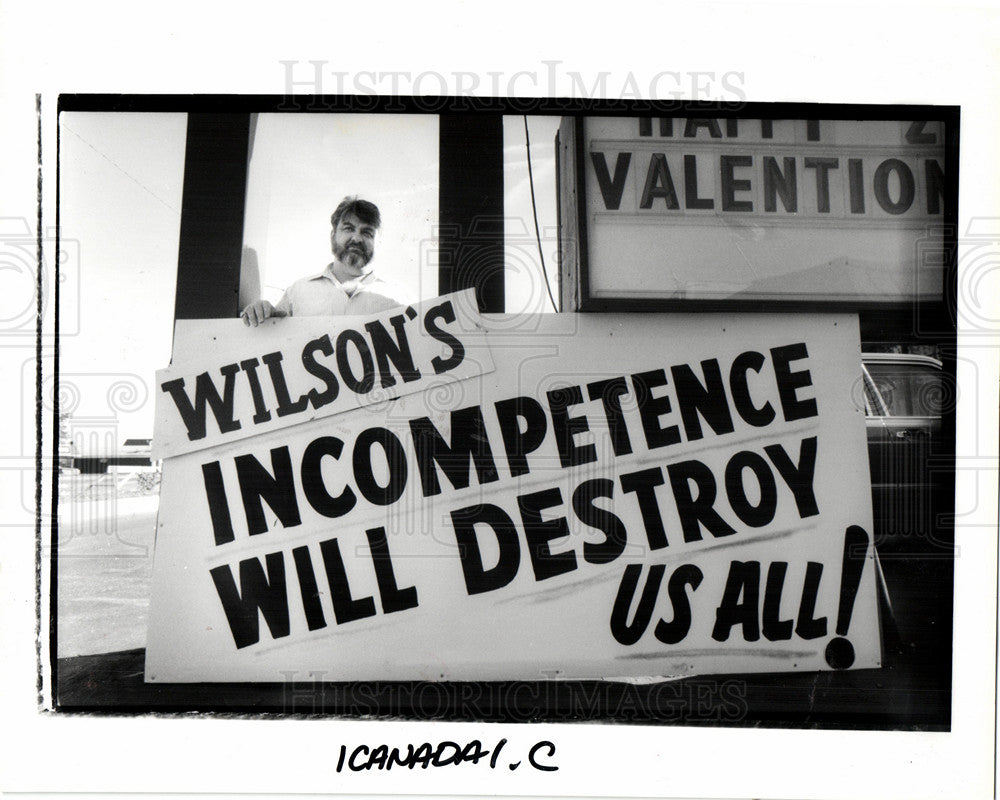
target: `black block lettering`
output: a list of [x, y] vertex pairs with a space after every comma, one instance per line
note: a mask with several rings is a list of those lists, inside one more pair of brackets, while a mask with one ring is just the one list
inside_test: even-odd
[[281, 551], [265, 555], [267, 572], [257, 557], [239, 562], [240, 585], [237, 589], [230, 565], [214, 567], [210, 572], [228, 621], [237, 650], [259, 642], [259, 612], [263, 615], [272, 637], [276, 639], [288, 636], [290, 631], [288, 604], [283, 557]]
[[281, 364], [283, 357], [279, 351], [263, 355], [262, 360], [268, 367], [278, 404], [276, 411], [278, 418], [302, 412], [307, 406], [309, 401], [308, 394], [300, 396], [295, 402], [291, 401], [287, 385]]
[[[915, 182], [912, 172], [906, 163], [898, 159], [885, 159], [876, 169], [873, 180], [875, 197], [881, 208], [889, 214], [896, 215], [905, 213], [912, 205], [915, 195]], [[891, 199], [889, 191], [889, 180], [892, 173], [896, 173], [899, 184], [899, 197], [895, 202]]]
[[478, 482], [482, 484], [496, 481], [499, 477], [488, 438], [480, 406], [471, 406], [451, 412], [451, 444], [447, 443], [427, 417], [410, 420], [410, 427], [415, 449], [424, 497], [440, 494], [441, 490], [435, 466], [441, 469], [455, 489], [464, 489], [470, 485], [470, 461], [474, 464]]
[[575, 514], [580, 521], [604, 534], [604, 541], [600, 542], [585, 541], [583, 545], [583, 556], [585, 561], [594, 564], [605, 564], [614, 560], [623, 552], [627, 542], [627, 533], [624, 523], [615, 514], [596, 505], [593, 501], [599, 497], [612, 499], [614, 494], [614, 482], [609, 479], [604, 478], [584, 481], [575, 490], [572, 497], [572, 505]]
[[742, 562], [732, 560], [722, 600], [716, 611], [716, 621], [713, 629], [712, 638], [717, 641], [727, 641], [734, 626], [741, 625], [743, 629], [743, 640], [749, 642], [757, 641], [760, 637], [759, 608], [760, 576], [760, 563], [756, 561]]
[[770, 349], [784, 420], [791, 421], [816, 416], [818, 413], [815, 399], [798, 400], [797, 390], [812, 385], [811, 375], [808, 369], [792, 372], [790, 366], [791, 362], [808, 358], [808, 352], [805, 343], [797, 343]]
[[684, 155], [685, 204], [686, 208], [691, 209], [710, 209], [714, 208], [714, 200], [711, 198], [699, 198], [698, 191], [697, 160], [695, 155]]
[[234, 458], [249, 534], [254, 535], [268, 531], [268, 526], [261, 500], [265, 501], [276, 515], [281, 525], [286, 528], [302, 524], [296, 497], [294, 478], [289, 451], [287, 446], [270, 450], [273, 475], [251, 454]]
[[[667, 469], [680, 519], [685, 542], [700, 541], [702, 537], [700, 526], [703, 525], [713, 537], [724, 537], [732, 534], [736, 531], [724, 520], [714, 508], [717, 492], [715, 479], [709, 467], [697, 460], [688, 460], [679, 463], [668, 465]], [[697, 496], [691, 495], [691, 481], [697, 486]]]
[[751, 191], [751, 181], [747, 179], [736, 179], [734, 172], [737, 167], [752, 167], [753, 161], [752, 156], [720, 155], [721, 195], [722, 210], [732, 212], [753, 212], [753, 204], [752, 200], [737, 200], [735, 196], [737, 192]]
[[945, 182], [943, 169], [938, 161], [933, 159], [928, 159], [924, 161], [925, 173], [925, 178], [927, 213], [933, 215], [942, 214], [942, 205], [945, 195]]
[[742, 353], [734, 360], [730, 370], [730, 388], [735, 408], [742, 419], [749, 424], [758, 427], [765, 427], [774, 420], [776, 413], [770, 401], [759, 407], [754, 404], [748, 384], [748, 372], [752, 370], [759, 373], [765, 362], [765, 357], [761, 353], [754, 351], [747, 351]]
[[765, 451], [793, 493], [800, 518], [804, 518], [817, 515], [819, 512], [813, 486], [817, 451], [817, 437], [810, 437], [802, 440], [797, 464], [793, 463], [781, 445], [772, 445], [765, 447]]
[[765, 212], [777, 212], [777, 199], [779, 195], [785, 212], [792, 213], [797, 213], [797, 194], [796, 163], [793, 157], [783, 157], [783, 172], [778, 166], [776, 157], [764, 156], [762, 160], [764, 205]]
[[[358, 435], [353, 448], [353, 467], [356, 484], [362, 495], [372, 504], [385, 506], [397, 501], [404, 491], [408, 476], [405, 452], [399, 439], [388, 429], [380, 427], [367, 429]], [[388, 469], [388, 479], [385, 486], [381, 486], [375, 479], [372, 463], [372, 447], [375, 443], [379, 445], [384, 454]]]
[[240, 362], [240, 366], [247, 376], [250, 387], [255, 410], [255, 414], [253, 418], [254, 425], [271, 420], [271, 415], [266, 406], [259, 377], [257, 373], [259, 362], [256, 358], [252, 358]]
[[[361, 333], [352, 329], [345, 329], [338, 335], [335, 346], [337, 362], [341, 377], [345, 385], [354, 392], [358, 394], [366, 394], [372, 390], [375, 380], [375, 370], [374, 361], [367, 341]], [[355, 374], [350, 355], [350, 345], [352, 345], [360, 361], [362, 371], [360, 376]]]
[[241, 429], [241, 423], [234, 418], [234, 403], [235, 377], [240, 371], [239, 364], [228, 364], [219, 369], [225, 381], [221, 398], [209, 374], [204, 372], [196, 377], [195, 400], [193, 405], [183, 389], [185, 382], [182, 377], [162, 383], [161, 390], [169, 393], [177, 408], [186, 427], [189, 441], [194, 441], [205, 438], [207, 423], [206, 407], [210, 407], [218, 425], [220, 432], [226, 433]]
[[316, 360], [314, 353], [319, 352], [326, 356], [332, 355], [335, 351], [328, 335], [324, 335], [307, 343], [303, 350], [301, 359], [305, 369], [312, 375], [321, 379], [325, 385], [325, 389], [319, 392], [315, 387], [306, 394], [313, 408], [318, 409], [334, 401], [339, 393], [339, 383], [334, 372]]
[[667, 385], [666, 373], [662, 368], [632, 375], [631, 378], [638, 405], [643, 430], [648, 448], [653, 449], [678, 443], [681, 439], [678, 426], [674, 425], [664, 428], [660, 425], [659, 417], [671, 412], [670, 398], [667, 394], [656, 398], [652, 394], [652, 389]]
[[640, 208], [651, 209], [655, 198], [662, 198], [668, 210], [679, 210], [679, 202], [666, 158], [663, 153], [653, 153], [650, 162], [640, 202]]
[[[544, 439], [547, 428], [547, 419], [543, 408], [534, 398], [523, 396], [497, 402], [495, 407], [511, 476], [515, 477], [530, 472], [526, 456], [537, 449]], [[522, 431], [520, 420], [524, 420], [524, 428]]]
[[231, 542], [235, 539], [220, 463], [217, 461], [202, 465], [203, 481], [205, 487], [213, 530], [215, 545], [220, 545]]
[[335, 616], [338, 625], [373, 616], [377, 613], [373, 597], [369, 596], [356, 599], [352, 596], [344, 563], [337, 538], [321, 541], [320, 546]]
[[395, 340], [380, 321], [368, 322], [365, 327], [371, 337], [383, 389], [393, 386], [397, 383], [389, 367], [390, 361], [402, 378], [405, 384], [419, 379], [421, 374], [414, 364], [405, 329], [406, 317], [401, 313], [389, 318], [395, 333]]
[[628, 172], [631, 156], [631, 152], [620, 152], [617, 156], [614, 177], [610, 175], [607, 164], [605, 154], [600, 152], [591, 152], [591, 158], [606, 210], [615, 210], [619, 209]]
[[793, 620], [780, 620], [780, 607], [783, 587], [788, 565], [787, 561], [772, 562], [768, 569], [763, 605], [763, 635], [769, 641], [780, 641], [792, 639]]
[[558, 487], [517, 497], [518, 505], [523, 525], [526, 542], [536, 581], [540, 581], [575, 570], [577, 566], [575, 554], [571, 549], [553, 553], [548, 545], [555, 540], [569, 538], [569, 531], [566, 519], [562, 516], [549, 520], [542, 520], [541, 511], [563, 505], [562, 495]]
[[564, 468], [593, 462], [597, 460], [596, 448], [593, 443], [578, 447], [574, 442], [575, 434], [590, 430], [587, 417], [583, 415], [574, 417], [569, 417], [568, 410], [571, 406], [583, 403], [582, 391], [579, 385], [547, 391], [547, 400], [552, 418], [553, 430], [559, 453], [561, 466]]
[[303, 455], [301, 465], [301, 476], [303, 491], [311, 507], [320, 514], [326, 517], [334, 518], [345, 515], [356, 505], [357, 497], [349, 485], [336, 497], [330, 494], [322, 474], [322, 460], [326, 455], [338, 460], [343, 450], [343, 441], [334, 437], [319, 437], [308, 445]]
[[687, 635], [690, 629], [692, 618], [691, 607], [686, 588], [689, 584], [693, 591], [697, 590], [703, 579], [703, 573], [696, 565], [686, 564], [675, 569], [668, 582], [668, 593], [674, 612], [673, 618], [671, 622], [660, 619], [654, 629], [654, 637], [661, 642], [672, 645], [681, 642]]
[[799, 611], [795, 629], [796, 635], [806, 640], [824, 637], [827, 633], [827, 617], [814, 618], [815, 606], [823, 570], [823, 564], [815, 562], [808, 562]]
[[593, 382], [587, 385], [589, 400], [601, 399], [603, 406], [614, 454], [618, 456], [630, 454], [632, 449], [620, 400], [621, 396], [628, 393], [628, 387], [624, 377], [619, 377], [610, 379]]
[[649, 573], [631, 623], [629, 621], [629, 613], [643, 569], [642, 564], [629, 564], [625, 568], [616, 598], [614, 603], [610, 620], [610, 628], [615, 640], [624, 645], [634, 645], [643, 635], [651, 619], [660, 585], [666, 568], [661, 563], [650, 567]]
[[668, 546], [668, 542], [654, 488], [665, 483], [662, 471], [658, 466], [650, 468], [622, 475], [620, 479], [621, 487], [625, 493], [635, 493], [640, 510], [648, 542], [651, 550], [661, 549]]
[[[752, 527], [762, 527], [770, 523], [775, 517], [777, 504], [777, 489], [773, 474], [766, 460], [758, 454], [751, 451], [740, 451], [733, 456], [727, 464], [725, 472], [725, 482], [728, 500], [733, 510], [743, 523]], [[745, 470], [750, 470], [755, 475], [759, 489], [760, 498], [756, 505], [751, 502], [747, 494], [743, 475]]]
[[[451, 516], [468, 595], [472, 595], [492, 591], [507, 585], [512, 581], [518, 571], [520, 560], [520, 545], [517, 531], [512, 520], [499, 506], [485, 504], [452, 511]], [[484, 566], [476, 528], [477, 524], [489, 526], [496, 538], [499, 551], [497, 563], [488, 569]]]
[[720, 435], [733, 432], [734, 428], [719, 364], [716, 358], [700, 362], [705, 381], [703, 386], [689, 365], [683, 364], [672, 367], [671, 372], [679, 411], [680, 411], [687, 439], [693, 441], [703, 438], [700, 418], [704, 418], [715, 434]]
[[436, 340], [448, 346], [451, 350], [451, 354], [446, 358], [436, 356], [431, 359], [431, 364], [436, 374], [441, 374], [455, 368], [464, 360], [465, 348], [461, 341], [451, 333], [438, 326], [436, 320], [441, 319], [448, 323], [456, 322], [456, 315], [451, 301], [447, 301], [430, 309], [426, 314], [424, 320], [424, 326], [427, 333]]
[[804, 162], [805, 169], [814, 169], [816, 174], [817, 204], [817, 210], [821, 213], [830, 213], [830, 199], [829, 170], [839, 168], [839, 159], [828, 157], [805, 157]]
[[852, 214], [865, 214], [865, 201], [863, 167], [863, 163], [862, 159], [856, 158], [850, 158], [848, 162], [849, 192], [850, 200], [850, 210]]
[[383, 613], [387, 614], [418, 607], [417, 589], [413, 586], [402, 588], [398, 587], [392, 563], [385, 527], [377, 527], [366, 531], [376, 576]]
[[292, 553], [297, 573], [301, 597], [309, 631], [325, 628], [327, 624], [321, 603], [319, 599], [320, 595], [308, 547], [302, 546], [293, 549]]

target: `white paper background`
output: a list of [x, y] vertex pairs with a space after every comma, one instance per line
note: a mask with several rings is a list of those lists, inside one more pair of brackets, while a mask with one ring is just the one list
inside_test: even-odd
[[[960, 229], [960, 324], [957, 531], [953, 733], [947, 734], [725, 730], [620, 726], [482, 726], [246, 720], [58, 717], [37, 712], [32, 492], [34, 409], [8, 384], [3, 454], [2, 614], [0, 785], [6, 791], [88, 792], [477, 793], [485, 790], [480, 769], [335, 775], [332, 756], [339, 743], [509, 736], [511, 748], [549, 737], [559, 745], [559, 773], [490, 773], [489, 793], [512, 794], [710, 797], [986, 797], [992, 794], [994, 767], [997, 380], [1000, 213], [997, 134], [1000, 111], [996, 9], [990, 5], [911, 2], [716, 4], [670, 8], [649, 2], [563, 8], [522, 1], [496, 7], [454, 3], [337, 5], [318, 2], [260, 6], [182, 2], [141, 7], [123, 3], [38, 3], [10, 0], [0, 8], [0, 97], [5, 156], [0, 160], [1, 216], [36, 224], [36, 93], [43, 95], [45, 229], [55, 222], [55, 97], [60, 92], [283, 93], [286, 60], [326, 60], [332, 71], [466, 72], [478, 77], [482, 94], [504, 93], [582, 96], [609, 69], [606, 95], [629, 97], [664, 70], [715, 72], [680, 91], [688, 99], [724, 95], [723, 74], [750, 100], [958, 104], [962, 106]], [[7, 382], [31, 376], [33, 338], [14, 332], [1, 340]], [[22, 275], [4, 275], [8, 292], [29, 292]], [[551, 92], [546, 62], [559, 62]], [[421, 91], [440, 92], [440, 84], [428, 77]]]

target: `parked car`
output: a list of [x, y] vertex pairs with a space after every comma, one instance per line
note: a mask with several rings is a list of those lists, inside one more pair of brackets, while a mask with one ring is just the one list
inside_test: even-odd
[[863, 374], [869, 459], [877, 542], [894, 550], [905, 544], [903, 551], [922, 545], [932, 545], [936, 539], [932, 504], [935, 475], [932, 456], [940, 442], [942, 406], [945, 395], [941, 361], [926, 356], [888, 353], [864, 353], [863, 358]]
[[[940, 360], [924, 356], [886, 353], [863, 353], [863, 378], [877, 564], [884, 603], [882, 612], [884, 653], [889, 666], [907, 664], [941, 681], [950, 675], [951, 641], [951, 612], [954, 556], [953, 537], [947, 515], [942, 513], [942, 504], [953, 485], [950, 458], [941, 443], [942, 413], [949, 396]], [[951, 687], [941, 683], [942, 692]]]

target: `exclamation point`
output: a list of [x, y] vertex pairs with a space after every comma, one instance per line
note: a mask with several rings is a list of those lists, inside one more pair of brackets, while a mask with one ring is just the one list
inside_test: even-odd
[[825, 651], [825, 658], [829, 666], [834, 669], [847, 669], [854, 663], [855, 655], [853, 646], [849, 640], [845, 638], [849, 630], [856, 597], [864, 567], [868, 549], [869, 535], [862, 527], [852, 525], [847, 528], [845, 536], [839, 605], [836, 629], [837, 637], [829, 642]]

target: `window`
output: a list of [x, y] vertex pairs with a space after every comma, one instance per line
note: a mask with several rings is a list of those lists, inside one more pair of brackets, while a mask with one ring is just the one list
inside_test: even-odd
[[[940, 368], [932, 363], [902, 361], [870, 363], [866, 365], [875, 387], [885, 405], [889, 416], [909, 416], [936, 417], [942, 414], [942, 381]], [[877, 408], [878, 404], [872, 404]]]

